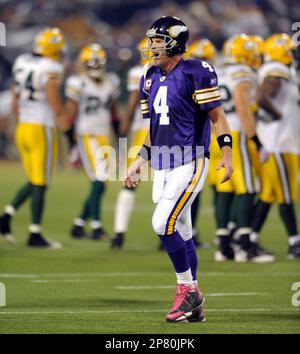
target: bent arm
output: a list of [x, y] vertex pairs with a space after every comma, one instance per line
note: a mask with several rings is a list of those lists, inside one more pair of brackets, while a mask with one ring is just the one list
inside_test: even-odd
[[282, 78], [269, 76], [265, 78], [264, 79], [262, 83], [258, 88], [257, 91], [257, 102], [259, 106], [272, 115], [275, 119], [276, 120], [281, 119], [282, 114], [281, 113], [272, 103], [271, 98], [275, 97], [278, 93], [280, 89], [281, 85], [281, 79]]

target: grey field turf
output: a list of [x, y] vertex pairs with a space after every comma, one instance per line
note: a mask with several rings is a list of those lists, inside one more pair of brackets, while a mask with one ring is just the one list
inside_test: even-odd
[[[151, 200], [151, 183], [140, 185], [124, 251], [111, 251], [108, 243], [88, 240], [73, 240], [68, 236], [73, 217], [77, 214], [89, 185], [81, 171], [66, 171], [56, 173], [48, 195], [46, 212], [44, 218], [44, 232], [47, 237], [63, 242], [63, 250], [30, 250], [25, 247], [29, 211], [28, 204], [16, 215], [13, 224], [18, 243], [15, 247], [8, 245], [0, 238], [0, 279], [7, 287], [7, 307], [0, 309], [0, 333], [300, 333], [300, 307], [293, 307], [291, 301], [293, 293], [291, 287], [294, 282], [300, 282], [300, 261], [289, 261], [285, 260], [287, 248], [286, 237], [278, 215], [277, 207], [274, 207], [262, 235], [262, 244], [276, 253], [276, 263], [263, 265], [226, 263], [217, 265], [213, 260], [214, 247], [212, 243], [214, 236], [214, 223], [211, 205], [211, 193], [207, 186], [203, 195], [199, 223], [202, 239], [210, 244], [209, 250], [199, 250], [199, 284], [206, 297], [206, 323], [169, 324], [164, 321], [164, 317], [173, 300], [175, 279], [168, 257], [163, 253], [156, 250], [158, 240], [151, 230], [151, 215], [153, 208]], [[23, 172], [18, 164], [0, 163], [0, 209], [7, 203], [23, 180]], [[112, 232], [114, 208], [117, 193], [120, 187], [119, 183], [108, 183], [104, 202], [103, 221], [108, 231]], [[298, 199], [297, 214], [300, 219], [299, 203]]]

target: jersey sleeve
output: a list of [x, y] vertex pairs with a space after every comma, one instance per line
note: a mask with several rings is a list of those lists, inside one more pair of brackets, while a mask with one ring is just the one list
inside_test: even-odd
[[290, 69], [286, 66], [280, 63], [272, 62], [274, 63], [267, 63], [263, 65], [259, 71], [259, 80], [262, 81], [267, 77], [275, 77], [282, 78], [288, 80], [292, 79], [291, 78], [291, 74]]
[[55, 79], [62, 80], [63, 76], [64, 69], [62, 64], [58, 62], [44, 58], [44, 59], [41, 64], [39, 72], [40, 72], [40, 83], [43, 88], [49, 80], [51, 79]]
[[65, 96], [77, 102], [80, 100], [81, 92], [81, 85], [80, 78], [76, 76], [71, 76], [66, 80], [65, 89]]
[[205, 62], [202, 62], [202, 67], [195, 71], [193, 75], [193, 97], [194, 101], [198, 104], [201, 110], [208, 110], [222, 105], [221, 101], [220, 92], [218, 86], [218, 78], [216, 73], [213, 67]]
[[54, 61], [50, 63], [45, 67], [45, 76], [48, 80], [51, 79], [57, 79], [61, 80], [63, 76], [63, 70], [64, 72], [63, 66], [61, 63], [55, 62]]

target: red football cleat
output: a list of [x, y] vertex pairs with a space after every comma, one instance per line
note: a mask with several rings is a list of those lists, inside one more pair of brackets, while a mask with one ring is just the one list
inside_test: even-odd
[[198, 289], [194, 284], [190, 285], [178, 284], [176, 288], [176, 294], [173, 306], [172, 307], [166, 316], [167, 322], [201, 322], [205, 320], [204, 313], [202, 306], [204, 302], [204, 298]]

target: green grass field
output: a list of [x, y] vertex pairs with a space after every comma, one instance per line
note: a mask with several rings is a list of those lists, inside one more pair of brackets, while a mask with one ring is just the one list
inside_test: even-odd
[[[47, 205], [44, 221], [44, 232], [47, 237], [63, 242], [64, 248], [60, 250], [30, 250], [25, 247], [28, 226], [29, 208], [26, 204], [15, 217], [13, 225], [18, 242], [17, 246], [10, 246], [0, 239], [0, 281], [7, 286], [7, 306], [0, 309], [0, 333], [182, 333], [300, 333], [300, 307], [293, 307], [291, 301], [293, 293], [292, 284], [300, 280], [300, 261], [289, 261], [285, 260], [287, 249], [286, 236], [278, 215], [277, 207], [274, 207], [262, 235], [262, 244], [276, 253], [276, 263], [262, 265], [229, 263], [217, 265], [213, 260], [214, 247], [212, 243], [214, 235], [214, 224], [209, 187], [203, 194], [201, 211], [198, 224], [202, 239], [210, 244], [209, 250], [199, 250], [199, 284], [206, 297], [206, 323], [190, 324], [166, 324], [164, 317], [173, 300], [175, 279], [168, 257], [163, 253], [157, 251], [157, 239], [151, 229], [151, 216], [153, 208], [151, 201], [151, 184], [145, 182], [138, 191], [136, 207], [131, 222], [125, 249], [121, 251], [111, 251], [108, 243], [89, 240], [73, 240], [68, 236], [73, 217], [77, 214], [89, 186], [82, 171], [65, 171], [56, 173], [52, 186], [48, 193]], [[18, 164], [0, 163], [0, 206], [1, 210], [24, 180], [22, 169]], [[120, 184], [111, 184], [107, 188], [104, 203], [103, 220], [108, 231], [112, 232], [115, 200]], [[297, 212], [300, 219], [300, 205], [298, 200]]]

